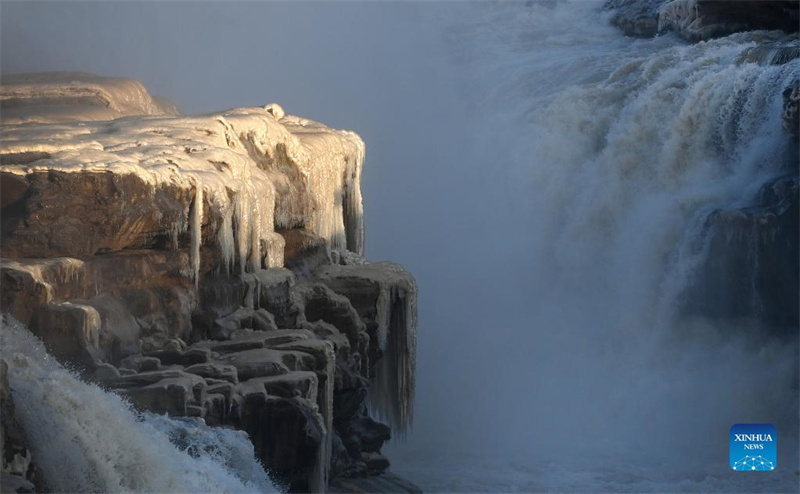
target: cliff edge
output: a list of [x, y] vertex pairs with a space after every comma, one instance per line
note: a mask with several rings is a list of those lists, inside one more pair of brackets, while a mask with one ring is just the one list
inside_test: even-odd
[[[1, 308], [41, 338], [50, 353], [104, 388], [125, 396], [136, 408], [174, 416], [201, 417], [208, 425], [224, 425], [247, 431], [259, 458], [278, 484], [291, 491], [323, 492], [329, 484], [383, 474], [390, 464], [379, 451], [393, 431], [401, 434], [412, 424], [416, 343], [416, 284], [412, 276], [396, 263], [371, 263], [364, 258], [364, 235], [360, 180], [366, 147], [358, 135], [285, 113], [279, 105], [235, 109], [207, 115], [181, 117], [174, 106], [152, 97], [139, 82], [83, 74], [63, 73], [5, 77], [1, 91], [0, 192]], [[397, 492], [412, 492], [417, 488], [390, 475], [375, 483]], [[36, 464], [47, 489], [58, 490], [58, 480], [48, 476], [48, 465]]]

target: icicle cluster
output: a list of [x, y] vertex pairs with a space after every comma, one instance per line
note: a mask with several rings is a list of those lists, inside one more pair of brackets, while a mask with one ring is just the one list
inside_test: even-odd
[[663, 32], [669, 30], [674, 30], [689, 38], [700, 40], [712, 37], [721, 29], [724, 31], [724, 26], [716, 22], [707, 20], [701, 15], [700, 6], [696, 0], [669, 0], [662, 5], [658, 12], [658, 31]]
[[379, 345], [384, 354], [378, 365], [374, 384], [370, 391], [371, 408], [382, 418], [388, 421], [396, 432], [402, 437], [410, 428], [413, 422], [413, 418], [416, 372], [417, 285], [414, 279], [399, 266], [389, 263], [375, 263], [364, 267], [373, 271], [371, 278], [377, 280], [381, 286], [377, 302], [377, 330]]
[[331, 250], [342, 252], [349, 250], [362, 255], [364, 245], [363, 211], [360, 187], [361, 173], [365, 152], [364, 142], [354, 133], [347, 131], [332, 131], [321, 124], [305, 119], [290, 116], [280, 120], [299, 140], [307, 158], [301, 162], [300, 167], [308, 178], [309, 188], [313, 198], [313, 210], [307, 227], [321, 237], [328, 239]]
[[199, 281], [200, 257], [201, 233], [203, 214], [203, 186], [197, 186], [191, 214], [191, 262], [193, 273], [193, 277], [196, 287]]
[[[275, 231], [275, 227], [291, 228], [304, 227], [326, 239], [331, 250], [363, 253], [363, 225], [360, 180], [365, 148], [363, 142], [354, 132], [334, 130], [318, 123], [277, 112], [273, 105], [268, 108], [242, 108], [216, 115], [193, 117], [168, 116], [98, 122], [3, 126], [2, 145], [4, 154], [39, 153], [43, 159], [26, 164], [2, 165], [0, 171], [21, 175], [51, 170], [67, 172], [134, 174], [155, 188], [170, 185], [193, 191], [194, 199], [182, 217], [164, 218], [165, 225], [177, 246], [178, 235], [189, 227], [191, 231], [191, 276], [198, 282], [203, 222], [219, 224], [216, 241], [226, 270], [242, 272], [283, 265], [283, 240]], [[212, 217], [203, 218], [206, 210]]]
[[323, 391], [323, 408], [322, 413], [325, 420], [326, 433], [325, 440], [325, 450], [326, 464], [325, 480], [326, 486], [330, 476], [330, 466], [332, 458], [333, 430], [335, 373], [336, 358], [333, 344], [328, 341], [322, 341], [325, 346], [326, 366], [326, 382]]
[[336, 358], [332, 342], [321, 340], [317, 340], [322, 347], [325, 361], [325, 383], [318, 388], [320, 408], [319, 412], [323, 419], [325, 429], [324, 438], [320, 443], [309, 487], [310, 492], [325, 492], [329, 481], [333, 439], [333, 409]]

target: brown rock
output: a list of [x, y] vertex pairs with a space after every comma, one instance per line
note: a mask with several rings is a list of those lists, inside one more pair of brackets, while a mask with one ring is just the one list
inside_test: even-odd
[[41, 306], [33, 316], [29, 328], [32, 332], [42, 339], [49, 352], [60, 361], [74, 364], [81, 368], [92, 369], [98, 361], [101, 353], [99, 345], [100, 341], [101, 321], [99, 313], [91, 306], [63, 303], [53, 303]]
[[0, 247], [5, 257], [75, 257], [134, 248], [150, 248], [166, 242], [172, 237], [172, 225], [181, 223], [192, 199], [191, 192], [174, 186], [165, 185], [156, 189], [137, 176], [106, 173], [71, 173], [48, 171], [28, 174], [23, 179], [8, 173], [0, 173], [0, 181], [25, 182], [25, 191], [18, 200], [1, 209], [0, 226], [1, 230]]

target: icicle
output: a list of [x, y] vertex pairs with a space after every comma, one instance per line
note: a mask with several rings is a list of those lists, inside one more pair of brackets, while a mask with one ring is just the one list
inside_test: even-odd
[[250, 242], [250, 255], [248, 263], [252, 273], [261, 268], [261, 248], [262, 230], [263, 226], [262, 221], [262, 212], [261, 201], [255, 200], [252, 205], [253, 216], [252, 220]]
[[386, 351], [387, 339], [387, 335], [389, 331], [390, 317], [391, 313], [390, 308], [390, 296], [388, 287], [381, 283], [381, 287], [377, 302], [377, 312], [376, 317], [378, 324], [377, 332], [379, 348], [383, 351]]
[[218, 242], [222, 257], [223, 264], [225, 268], [225, 273], [230, 273], [234, 262], [234, 240], [232, 216], [233, 214], [233, 206], [229, 203], [222, 211], [222, 223], [218, 235]]
[[362, 199], [360, 186], [362, 169], [365, 153], [364, 143], [359, 141], [358, 152], [356, 156], [351, 158], [347, 161], [350, 166], [346, 173], [346, 178], [344, 190], [344, 224], [346, 235], [347, 250], [354, 252], [359, 255], [364, 255], [364, 232], [363, 209]]
[[336, 357], [332, 341], [318, 340], [314, 343], [320, 344], [323, 351], [324, 367], [323, 371], [325, 376], [324, 386], [318, 386], [317, 403], [319, 407], [319, 413], [323, 420], [324, 436], [318, 447], [314, 466], [309, 479], [309, 492], [325, 492], [329, 477], [332, 453], [333, 427], [333, 407]]
[[285, 239], [279, 234], [274, 232], [270, 232], [265, 235], [265, 268], [283, 267], [284, 263], [284, 257]]
[[332, 455], [333, 423], [333, 410], [335, 375], [335, 353], [333, 343], [329, 341], [321, 341], [324, 345], [326, 382], [321, 391], [322, 395], [320, 401], [322, 404], [322, 408], [321, 412], [325, 422], [326, 433], [324, 442], [325, 450], [325, 460], [324, 485], [327, 485], [329, 479], [330, 467]]
[[325, 464], [325, 446], [324, 441], [321, 441], [317, 449], [315, 462], [308, 480], [309, 485], [308, 492], [313, 493], [322, 493], [326, 492], [325, 473], [326, 469]]
[[236, 244], [238, 248], [238, 252], [240, 269], [241, 274], [245, 274], [251, 242], [251, 202], [249, 193], [246, 189], [242, 189], [236, 195], [234, 199], [234, 211], [237, 228], [236, 229]]
[[658, 31], [661, 32], [671, 28], [687, 34], [693, 36], [701, 37], [703, 28], [698, 6], [696, 0], [672, 0], [663, 5], [658, 14]]
[[202, 238], [203, 204], [203, 185], [197, 184], [191, 216], [191, 251], [190, 256], [194, 282], [196, 287], [199, 285], [200, 257], [200, 249]]
[[[384, 282], [378, 300], [378, 338], [386, 341], [379, 341], [384, 351], [384, 355], [378, 365], [374, 384], [370, 391], [370, 407], [381, 417], [387, 420], [400, 437], [404, 436], [413, 422], [416, 362], [416, 320], [417, 316], [416, 299], [416, 284], [410, 276], [405, 282]], [[385, 331], [380, 328], [385, 325]]]

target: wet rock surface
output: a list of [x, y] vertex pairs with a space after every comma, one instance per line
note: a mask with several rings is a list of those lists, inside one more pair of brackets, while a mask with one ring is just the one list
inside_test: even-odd
[[703, 282], [696, 284], [686, 297], [686, 305], [689, 312], [718, 318], [739, 319], [752, 318], [763, 321], [766, 325], [787, 336], [795, 335], [798, 324], [797, 301], [800, 296], [798, 285], [800, 278], [800, 264], [797, 253], [800, 249], [800, 238], [798, 223], [800, 216], [800, 189], [796, 173], [774, 179], [763, 186], [752, 206], [739, 209], [714, 211], [708, 218], [706, 224], [709, 233], [707, 262], [703, 267]]

